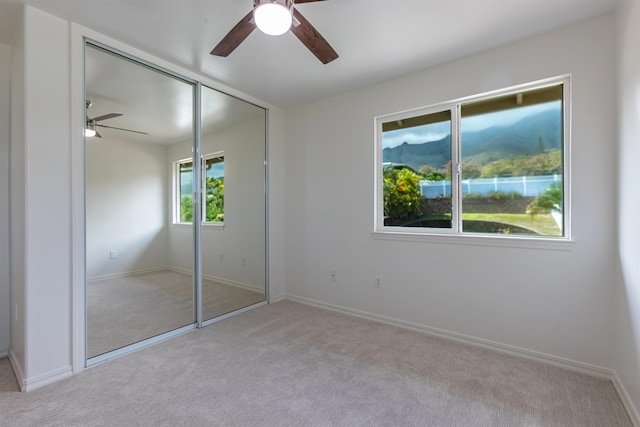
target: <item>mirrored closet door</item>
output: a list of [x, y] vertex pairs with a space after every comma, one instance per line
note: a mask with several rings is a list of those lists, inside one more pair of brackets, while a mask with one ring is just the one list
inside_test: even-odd
[[205, 322], [220, 316], [265, 300], [266, 265], [265, 214], [265, 136], [266, 114], [264, 109], [204, 86], [201, 91], [202, 107], [202, 140], [201, 144], [203, 209], [201, 240], [202, 302], [203, 306], [202, 317]]
[[266, 301], [266, 176], [265, 171], [266, 135], [266, 110], [259, 107], [117, 52], [97, 43], [87, 41], [85, 48], [85, 71], [86, 125], [85, 131], [86, 255], [86, 356], [89, 364], [186, 331]]

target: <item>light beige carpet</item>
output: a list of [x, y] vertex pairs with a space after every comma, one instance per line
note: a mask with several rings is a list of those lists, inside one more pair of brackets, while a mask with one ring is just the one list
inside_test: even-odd
[[[93, 357], [160, 334], [194, 323], [195, 318], [192, 276], [171, 270], [157, 271], [87, 283], [87, 356]], [[205, 279], [202, 284], [203, 294], [203, 319], [207, 320], [265, 300], [265, 294]]]
[[[290, 302], [286, 301], [259, 308], [87, 370], [83, 374], [26, 394], [0, 387], [0, 426], [420, 426], [631, 426], [630, 422], [610, 381], [604, 380], [458, 343]], [[0, 368], [6, 370], [7, 361], [1, 361]]]

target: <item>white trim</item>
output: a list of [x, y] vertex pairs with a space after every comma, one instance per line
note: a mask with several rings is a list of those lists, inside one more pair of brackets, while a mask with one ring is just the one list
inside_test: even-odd
[[0, 359], [3, 358], [8, 357], [9, 353], [9, 349], [7, 348], [5, 349], [0, 351]]
[[480, 338], [470, 336], [450, 331], [418, 324], [380, 315], [336, 305], [304, 297], [300, 297], [290, 294], [286, 294], [285, 299], [300, 303], [333, 311], [381, 323], [399, 327], [430, 335], [454, 340], [459, 342], [493, 350], [506, 354], [535, 361], [604, 379], [613, 379], [615, 372], [613, 370], [561, 357], [551, 355], [514, 346]]
[[11, 348], [9, 351], [9, 356], [8, 354], [10, 364], [12, 368], [17, 381], [19, 385], [21, 391], [25, 392], [26, 391], [23, 387], [23, 382], [25, 377], [24, 374], [23, 369], [17, 357]]
[[284, 300], [287, 299], [287, 294], [283, 293], [281, 294], [275, 295], [269, 298], [269, 304], [273, 304]]
[[68, 366], [61, 368], [59, 368], [32, 378], [26, 378], [15, 354], [10, 349], [9, 354], [9, 360], [21, 392], [29, 392], [42, 387], [70, 377], [74, 375], [72, 366]]
[[202, 328], [219, 322], [254, 309], [268, 304], [269, 303], [265, 300], [233, 311], [225, 314], [208, 319], [202, 322]]
[[151, 346], [197, 329], [195, 321], [194, 323], [166, 332], [162, 334], [145, 339], [97, 356], [92, 357], [87, 360], [87, 368], [95, 366], [104, 362], [128, 355], [134, 352]]
[[261, 293], [265, 293], [265, 286], [259, 287], [261, 286], [252, 284], [223, 278], [216, 276], [205, 274], [203, 274], [203, 279], [214, 281], [222, 284], [234, 287]]
[[439, 234], [413, 233], [408, 230], [403, 232], [381, 231], [375, 231], [371, 233], [373, 238], [379, 240], [417, 242], [443, 244], [466, 245], [498, 247], [548, 250], [569, 251], [573, 250], [575, 241], [571, 240], [520, 236], [506, 238], [501, 235], [491, 234], [446, 234], [448, 235]]
[[24, 378], [20, 384], [21, 391], [25, 392], [29, 392], [45, 386], [70, 377], [73, 376], [73, 370], [71, 366], [66, 367], [57, 369], [43, 374], [33, 378]]
[[159, 267], [147, 269], [128, 271], [127, 272], [113, 273], [99, 276], [87, 277], [86, 283], [90, 283], [117, 278], [123, 277], [127, 277], [141, 274], [150, 273], [156, 272], [164, 270], [170, 270], [173, 268], [166, 266], [162, 266], [164, 267]]
[[[237, 281], [203, 273], [203, 279], [205, 279], [221, 283], [226, 285], [244, 289], [247, 290], [259, 292], [265, 292], [265, 287], [261, 287], [258, 285], [242, 282]], [[190, 270], [177, 267], [167, 267], [166, 269], [180, 273], [188, 275], [192, 275], [192, 272]]]
[[71, 329], [72, 339], [71, 344], [73, 373], [78, 374], [84, 370], [86, 359], [85, 345], [86, 341], [85, 330], [86, 323], [85, 286], [86, 265], [85, 250], [85, 179], [84, 168], [85, 164], [84, 151], [85, 144], [83, 131], [85, 126], [86, 114], [86, 109], [84, 101], [84, 49], [83, 28], [73, 23], [71, 25], [70, 55], [71, 125], [71, 243], [71, 279], [72, 283], [71, 298]]
[[636, 427], [640, 427], [640, 413], [634, 404], [625, 387], [618, 375], [614, 370], [612, 380], [614, 387], [618, 394], [627, 412], [632, 423]]
[[[187, 269], [171, 266], [165, 266], [156, 268], [109, 274], [87, 278], [87, 283], [91, 283], [118, 278], [129, 277], [142, 274], [158, 272], [165, 270], [173, 271], [179, 273], [187, 275], [192, 275], [192, 271]], [[264, 288], [253, 284], [242, 282], [207, 274], [203, 274], [203, 278], [223, 284], [235, 287], [258, 292], [265, 292]]]
[[418, 324], [332, 304], [304, 297], [299, 297], [288, 293], [273, 298], [269, 303], [275, 303], [286, 299], [292, 301], [356, 317], [402, 328], [467, 344], [530, 360], [611, 381], [634, 427], [640, 427], [640, 413], [631, 398], [615, 370], [535, 351], [480, 338], [470, 336], [450, 331]]

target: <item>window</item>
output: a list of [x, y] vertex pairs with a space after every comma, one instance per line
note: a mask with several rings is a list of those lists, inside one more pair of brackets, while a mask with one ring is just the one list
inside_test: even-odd
[[376, 231], [421, 234], [490, 235], [568, 239], [568, 136], [569, 77], [565, 77], [473, 97], [377, 118]]
[[[202, 223], [219, 224], [224, 223], [224, 156], [222, 152], [202, 156], [202, 199]], [[176, 162], [174, 170], [176, 186], [175, 193], [177, 197], [175, 203], [174, 223], [193, 223], [193, 162], [191, 158]]]

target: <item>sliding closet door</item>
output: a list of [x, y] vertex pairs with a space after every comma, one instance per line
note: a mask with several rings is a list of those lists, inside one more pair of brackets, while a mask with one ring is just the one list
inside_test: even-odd
[[202, 224], [201, 229], [202, 319], [206, 321], [266, 300], [266, 199], [265, 195], [266, 111], [262, 108], [207, 87], [201, 87], [202, 133], [201, 152], [202, 156]]
[[196, 319], [194, 268], [193, 186], [195, 173], [192, 154], [195, 138], [194, 84], [168, 73], [120, 55], [88, 42], [85, 49], [85, 77], [87, 116], [86, 158], [86, 301], [87, 358], [92, 359], [144, 340], [164, 338], [166, 333], [194, 326]]

